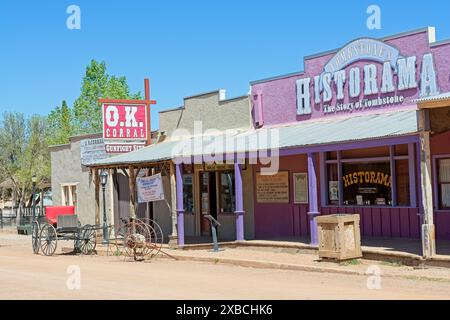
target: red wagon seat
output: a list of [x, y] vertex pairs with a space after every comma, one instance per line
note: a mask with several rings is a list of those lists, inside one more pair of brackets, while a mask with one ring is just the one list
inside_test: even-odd
[[57, 217], [63, 215], [74, 215], [75, 213], [75, 207], [73, 206], [48, 206], [50, 207], [46, 207], [45, 212], [46, 217], [49, 222], [54, 225], [56, 225], [57, 221]]

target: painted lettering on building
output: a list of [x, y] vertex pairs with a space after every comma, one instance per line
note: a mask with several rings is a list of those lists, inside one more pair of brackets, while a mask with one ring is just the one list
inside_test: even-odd
[[131, 104], [127, 105], [123, 104], [104, 104], [103, 105], [103, 135], [104, 139], [117, 140], [147, 140], [147, 108], [145, 104], [139, 105], [135, 105]]
[[[403, 57], [398, 49], [383, 42], [368, 38], [364, 38], [353, 41], [340, 50], [325, 65], [322, 73], [312, 77], [301, 78], [296, 81], [297, 101], [297, 115], [308, 115], [312, 113], [312, 108], [321, 105], [324, 114], [356, 111], [401, 104], [405, 101], [409, 90], [418, 91], [420, 97], [435, 95], [439, 93], [433, 55], [432, 53], [426, 53], [422, 56], [421, 64], [418, 65], [416, 56]], [[365, 64], [351, 67], [355, 62], [369, 62]]]
[[391, 187], [391, 176], [387, 173], [371, 171], [357, 171], [359, 172], [354, 172], [346, 175], [342, 177], [345, 188], [355, 184], [375, 184], [382, 185], [386, 187]]

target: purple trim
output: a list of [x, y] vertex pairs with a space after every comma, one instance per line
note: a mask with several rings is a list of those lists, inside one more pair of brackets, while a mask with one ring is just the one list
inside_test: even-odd
[[342, 168], [342, 161], [341, 156], [342, 158], [341, 151], [337, 151], [337, 162], [338, 180], [338, 201], [339, 205], [343, 205], [343, 189]]
[[424, 212], [422, 198], [421, 175], [421, 166], [420, 145], [420, 136], [417, 136], [416, 147], [417, 163], [417, 167], [418, 195], [418, 214], [420, 217], [420, 223], [423, 224], [423, 214]]
[[410, 202], [410, 206], [412, 207], [416, 207], [417, 203], [416, 198], [417, 198], [416, 191], [416, 182], [415, 173], [414, 144], [409, 142], [408, 147], [408, 161], [409, 171], [408, 169], [409, 177], [409, 182]]
[[[415, 135], [409, 135], [386, 138], [375, 138], [371, 140], [366, 140], [350, 142], [336, 142], [332, 144], [327, 144], [307, 146], [286, 148], [282, 148], [278, 150], [278, 154], [274, 154], [274, 156], [288, 156], [302, 154], [321, 152], [328, 152], [330, 151], [360, 149], [377, 147], [402, 144], [416, 143], [419, 139], [416, 133]], [[248, 152], [241, 152], [235, 153], [231, 156], [224, 156], [224, 158], [231, 158], [236, 161], [239, 159], [253, 159], [259, 157], [258, 151], [252, 151]], [[203, 163], [201, 154], [196, 156], [180, 157], [174, 158], [174, 162], [179, 163], [192, 164], [196, 158], [199, 164]], [[271, 154], [269, 149], [268, 155]]]
[[319, 145], [314, 146], [298, 147], [286, 149], [282, 149], [278, 152], [280, 156], [287, 156], [292, 155], [309, 153], [316, 152], [324, 152], [342, 150], [360, 149], [377, 147], [393, 145], [413, 143], [418, 141], [418, 135], [406, 135], [408, 136], [403, 136], [388, 138], [381, 138], [373, 140], [369, 140], [350, 142], [343, 142], [341, 143], [337, 142], [333, 144]]
[[308, 153], [307, 157], [308, 165], [308, 185], [309, 207], [310, 222], [311, 238], [311, 245], [317, 245], [317, 223], [314, 217], [319, 214], [318, 211], [317, 183], [316, 168], [314, 157], [314, 153]]
[[176, 179], [176, 200], [177, 222], [178, 240], [178, 244], [181, 248], [185, 244], [184, 239], [184, 219], [183, 196], [183, 184], [181, 164], [175, 164], [176, 173], [175, 171]]
[[397, 192], [396, 169], [396, 164], [394, 158], [395, 152], [395, 148], [391, 145], [389, 148], [389, 152], [391, 177], [391, 194], [392, 206], [396, 206], [397, 204]]
[[241, 168], [238, 162], [234, 164], [235, 180], [235, 203], [236, 209], [235, 207], [236, 221], [236, 241], [240, 241], [244, 240], [244, 218], [243, 199], [242, 176]]
[[325, 161], [325, 157], [326, 157], [325, 153], [321, 152], [319, 155], [320, 163], [320, 174], [319, 172], [320, 178], [320, 187], [321, 193], [320, 191], [321, 199], [321, 206], [326, 206], [328, 201], [327, 200], [327, 194], [328, 194], [326, 186], [328, 181], [327, 176], [327, 170]]

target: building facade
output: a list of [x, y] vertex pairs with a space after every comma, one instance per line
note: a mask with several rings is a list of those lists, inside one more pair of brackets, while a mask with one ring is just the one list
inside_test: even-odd
[[[296, 132], [310, 136], [315, 143], [297, 143], [302, 139], [293, 139], [292, 146], [281, 151], [280, 171], [288, 173], [288, 196], [283, 203], [255, 203], [255, 234], [256, 238], [309, 236], [316, 242], [314, 217], [321, 214], [342, 213], [358, 213], [361, 217], [362, 237], [417, 238], [450, 239], [450, 222], [448, 178], [450, 146], [449, 142], [450, 114], [446, 108], [437, 117], [442, 123], [439, 132], [430, 130], [430, 113], [420, 109], [420, 102], [450, 92], [450, 45], [448, 41], [436, 42], [434, 28], [426, 28], [377, 40], [368, 38], [357, 39], [339, 49], [307, 57], [304, 61], [304, 71], [251, 83], [255, 127], [287, 130], [287, 126], [310, 129]], [[306, 173], [309, 180], [309, 203], [299, 204], [295, 201], [295, 173]], [[431, 157], [432, 161], [428, 169], [426, 160]], [[253, 173], [259, 172], [256, 165]], [[434, 198], [431, 204], [427, 197]]]
[[211, 214], [221, 222], [218, 235], [223, 239], [308, 239], [313, 245], [317, 244], [317, 227], [315, 218], [319, 215], [337, 213], [360, 214], [362, 238], [396, 238], [421, 239], [423, 255], [428, 258], [436, 253], [435, 240], [450, 239], [450, 41], [436, 41], [434, 28], [425, 28], [380, 39], [362, 38], [351, 41], [341, 48], [306, 57], [303, 71], [252, 82], [250, 96], [225, 101], [221, 91], [186, 98], [184, 107], [160, 113], [160, 138], [158, 143], [138, 151], [97, 162], [91, 166], [94, 170], [126, 168], [131, 172], [144, 167], [158, 168], [162, 163], [170, 165], [164, 185], [168, 195], [168, 204], [153, 204], [155, 217], [182, 247], [186, 237], [210, 236], [210, 231], [203, 215]]

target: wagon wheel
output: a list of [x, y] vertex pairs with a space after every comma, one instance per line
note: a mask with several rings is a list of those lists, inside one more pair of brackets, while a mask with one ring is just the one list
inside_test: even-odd
[[152, 254], [152, 256], [154, 256], [158, 255], [162, 248], [163, 240], [163, 233], [161, 228], [159, 224], [154, 221], [152, 221], [153, 223], [153, 228], [152, 228], [154, 232], [153, 234], [153, 238], [152, 245], [154, 246], [154, 250], [155, 250]]
[[43, 255], [49, 256], [53, 255], [57, 247], [57, 234], [56, 230], [53, 226], [53, 225], [46, 223], [42, 228], [40, 233], [40, 237], [41, 251], [45, 254]]
[[127, 256], [132, 257], [136, 260], [141, 260], [145, 258], [149, 254], [151, 246], [149, 246], [149, 242], [151, 238], [151, 234], [150, 229], [147, 224], [146, 224], [137, 220], [129, 223], [124, 226], [124, 244], [125, 252]]
[[149, 245], [151, 249], [149, 253], [153, 257], [157, 255], [161, 251], [163, 242], [163, 233], [161, 228], [159, 224], [154, 221], [155, 220], [144, 218], [146, 219], [140, 219], [141, 222], [145, 222], [146, 224], [149, 228], [150, 234], [150, 238], [148, 239]]
[[39, 224], [37, 221], [33, 221], [32, 226], [32, 247], [34, 255], [39, 253], [39, 248], [41, 243], [40, 240], [39, 228]]
[[82, 254], [86, 254], [84, 255], [90, 254], [95, 250], [96, 244], [96, 232], [91, 225], [85, 225], [80, 231], [80, 239], [79, 248]]
[[[118, 230], [114, 232], [114, 245], [112, 250], [115, 250], [111, 253], [116, 256], [122, 256], [125, 252], [125, 237], [126, 231], [125, 225], [123, 225], [118, 228]], [[110, 240], [111, 242], [111, 237]]]

